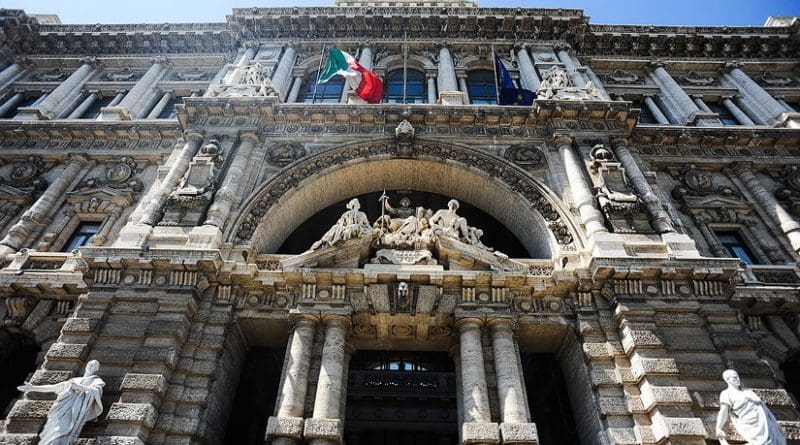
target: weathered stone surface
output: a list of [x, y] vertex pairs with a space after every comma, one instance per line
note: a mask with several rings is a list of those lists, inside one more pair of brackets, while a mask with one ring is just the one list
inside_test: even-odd
[[49, 410], [52, 405], [53, 401], [25, 400], [19, 400], [13, 407], [9, 414], [9, 418], [46, 418]]
[[536, 426], [534, 423], [515, 424], [507, 423], [500, 423], [500, 430], [502, 443], [507, 444], [539, 444]]
[[496, 423], [466, 422], [462, 424], [462, 443], [467, 444], [478, 444], [482, 443], [489, 444], [500, 443], [500, 429]]
[[306, 439], [324, 439], [329, 440], [335, 443], [340, 443], [342, 439], [342, 434], [344, 429], [344, 425], [342, 421], [338, 419], [331, 419], [310, 418], [305, 419], [303, 435]]
[[84, 360], [88, 353], [88, 346], [83, 344], [72, 344], [56, 343], [51, 347], [47, 353], [47, 358], [50, 360]]
[[148, 427], [152, 427], [155, 423], [157, 415], [155, 408], [151, 404], [123, 403], [117, 402], [112, 404], [106, 417], [109, 422], [113, 421], [122, 422], [142, 423]]
[[126, 391], [144, 391], [153, 392], [159, 394], [163, 394], [166, 390], [166, 380], [164, 376], [160, 374], [147, 374], [127, 373], [124, 378], [121, 386], [121, 390]]
[[303, 433], [305, 423], [303, 418], [295, 417], [277, 417], [271, 416], [268, 420], [266, 435], [267, 438], [280, 436], [283, 437], [290, 437], [299, 440]]

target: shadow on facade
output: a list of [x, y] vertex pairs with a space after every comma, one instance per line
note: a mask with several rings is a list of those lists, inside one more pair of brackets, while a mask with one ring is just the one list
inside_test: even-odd
[[29, 379], [30, 375], [36, 368], [37, 355], [40, 351], [39, 346], [35, 343], [34, 339], [23, 334], [11, 332], [6, 329], [0, 329], [0, 367], [0, 412], [2, 419], [6, 417], [14, 399], [20, 395], [16, 387]]

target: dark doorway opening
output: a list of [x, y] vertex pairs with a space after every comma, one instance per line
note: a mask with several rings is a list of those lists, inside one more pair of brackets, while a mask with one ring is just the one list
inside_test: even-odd
[[566, 388], [566, 383], [559, 363], [554, 354], [544, 353], [522, 353], [521, 357], [527, 394], [532, 421], [536, 424], [540, 445], [579, 445], [580, 443]]
[[[468, 203], [461, 202], [457, 213], [468, 220], [469, 225], [483, 230], [484, 234], [480, 239], [484, 244], [508, 255], [512, 258], [527, 258], [531, 256], [514, 234], [493, 217]], [[322, 237], [346, 210], [346, 203], [353, 198], [349, 198], [323, 209], [307, 220], [294, 231], [278, 250], [278, 254], [299, 254], [309, 249], [314, 242]], [[407, 202], [409, 208], [423, 207], [434, 211], [447, 208], [447, 203], [451, 198], [440, 194], [410, 190], [386, 191], [392, 207], [399, 208], [403, 202]], [[366, 213], [371, 224], [381, 216], [381, 208], [378, 199], [383, 192], [374, 192], [356, 196], [361, 205], [361, 210]]]
[[245, 359], [226, 432], [225, 444], [232, 445], [263, 445], [268, 418], [273, 415], [285, 354], [285, 348], [252, 348]]
[[800, 350], [797, 350], [787, 358], [787, 359], [780, 367], [786, 380], [785, 383], [785, 388], [794, 398], [795, 404], [800, 403]]
[[456, 388], [453, 360], [445, 352], [402, 352], [360, 351], [352, 358], [349, 373], [345, 425], [345, 442], [350, 445], [455, 445], [458, 439]]
[[24, 382], [36, 370], [36, 359], [40, 349], [36, 344], [33, 339], [25, 335], [10, 332], [6, 329], [0, 329], [0, 363], [4, 364], [0, 368], [0, 413], [4, 419], [10, 410], [12, 401], [19, 397], [20, 393], [16, 388]]

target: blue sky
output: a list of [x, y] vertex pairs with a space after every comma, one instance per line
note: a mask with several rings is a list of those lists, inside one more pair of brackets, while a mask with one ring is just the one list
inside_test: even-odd
[[[555, 0], [478, 0], [481, 7], [510, 7], [581, 8], [591, 17], [591, 23], [636, 24], [761, 26], [769, 15], [800, 15], [800, 0]], [[23, 9], [30, 13], [54, 13], [59, 15], [64, 23], [143, 23], [186, 22], [222, 22], [234, 7], [264, 6], [331, 6], [334, 0], [270, 0], [266, 1], [240, 0], [54, 0], [3, 0], [0, 7]]]

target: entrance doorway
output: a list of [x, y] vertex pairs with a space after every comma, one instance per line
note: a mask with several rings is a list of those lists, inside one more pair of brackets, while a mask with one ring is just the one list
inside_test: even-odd
[[532, 421], [536, 424], [540, 445], [576, 445], [580, 444], [569, 398], [566, 390], [567, 385], [559, 363], [554, 354], [546, 353], [522, 353], [521, 358]]
[[0, 360], [3, 364], [0, 368], [0, 419], [5, 418], [11, 407], [11, 402], [17, 398], [20, 394], [16, 387], [22, 384], [36, 368], [36, 359], [40, 349], [35, 343], [33, 339], [22, 334], [10, 332], [6, 329], [0, 329]]
[[345, 426], [345, 442], [349, 445], [455, 445], [458, 440], [456, 386], [453, 360], [445, 352], [359, 351], [351, 360], [348, 383]]

